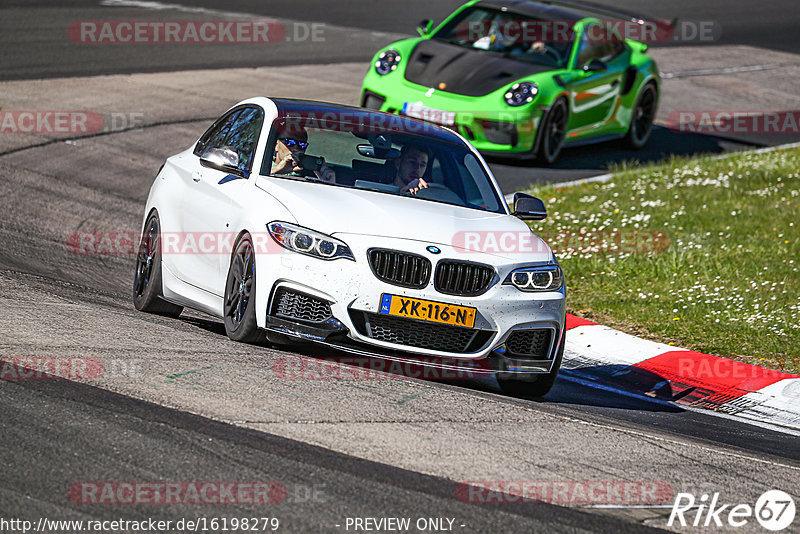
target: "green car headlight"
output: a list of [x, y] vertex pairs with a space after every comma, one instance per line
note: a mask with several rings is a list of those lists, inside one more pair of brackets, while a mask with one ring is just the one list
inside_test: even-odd
[[532, 102], [538, 93], [538, 87], [533, 82], [519, 82], [511, 86], [504, 96], [505, 102], [510, 106], [521, 106], [526, 104]]
[[562, 269], [557, 265], [544, 265], [514, 269], [506, 278], [502, 284], [515, 286], [518, 290], [526, 292], [534, 292], [557, 291], [563, 286], [564, 278]]
[[401, 60], [400, 54], [395, 50], [387, 50], [389, 51], [382, 52], [375, 63], [375, 71], [382, 76], [388, 74], [396, 69]]
[[299, 226], [284, 222], [275, 221], [266, 225], [272, 238], [280, 245], [285, 248], [301, 254], [312, 256], [319, 259], [328, 260], [343, 258], [355, 261], [354, 255], [348, 246], [342, 241], [327, 235]]

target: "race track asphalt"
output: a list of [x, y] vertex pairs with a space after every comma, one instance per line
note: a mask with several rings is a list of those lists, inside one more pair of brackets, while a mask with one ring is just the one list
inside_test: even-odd
[[[89, 380], [0, 380], [0, 518], [50, 519], [235, 517], [251, 513], [278, 517], [285, 532], [344, 532], [347, 517], [452, 517], [460, 532], [629, 532], [665, 528], [671, 502], [650, 502], [643, 506], [554, 506], [538, 503], [477, 504], [460, 501], [456, 489], [462, 481], [655, 481], [697, 496], [719, 491], [723, 502], [752, 504], [768, 488], [796, 492], [800, 478], [798, 435], [681, 409], [656, 400], [636, 399], [562, 380], [544, 400], [505, 397], [490, 382], [402, 380], [383, 375], [365, 380], [291, 380], [275, 372], [277, 362], [299, 356], [317, 363], [330, 354], [241, 345], [228, 341], [219, 321], [191, 311], [174, 320], [137, 313], [129, 302], [134, 259], [129, 255], [75, 255], [65, 244], [77, 232], [138, 231], [149, 186], [163, 158], [188, 146], [223, 109], [256, 90], [352, 102], [357, 98], [358, 70], [374, 48], [412, 27], [425, 3], [415, 1], [393, 13], [367, 0], [350, 3], [293, 2], [277, 12], [257, 11], [277, 4], [243, 1], [226, 3], [225, 10], [307, 20], [311, 11], [332, 26], [326, 47], [296, 46], [256, 52], [256, 59], [231, 50], [85, 49], [64, 42], [63, 27], [73, 20], [209, 16], [125, 7], [99, 7], [97, 2], [5, 2], [0, 8], [0, 59], [5, 81], [0, 83], [2, 109], [89, 109], [141, 119], [140, 126], [83, 138], [0, 135], [0, 357], [89, 358], [104, 363], [104, 373]], [[655, 50], [664, 71], [683, 73], [716, 59], [738, 64], [781, 61], [785, 67], [746, 75], [746, 91], [733, 91], [730, 75], [676, 77], [662, 104], [666, 111], [733, 104], [796, 106], [794, 51], [778, 29], [755, 50], [746, 39], [679, 53], [666, 47]], [[287, 500], [276, 506], [77, 504], [68, 495], [73, 484], [90, 481], [277, 482], [287, 487]], [[506, 193], [539, 181], [589, 176], [631, 155], [599, 146], [570, 151], [554, 169], [492, 163]], [[677, 134], [662, 127], [652, 140], [653, 159], [670, 150], [714, 152], [759, 143]], [[686, 19], [708, 17], [707, 7], [675, 2]], [[763, 20], [746, 20], [732, 7], [726, 12], [758, 36]], [[782, 23], [778, 9], [769, 7], [764, 19]], [[761, 532], [753, 520], [738, 532]], [[433, 8], [446, 12], [452, 3], [442, 2]]]

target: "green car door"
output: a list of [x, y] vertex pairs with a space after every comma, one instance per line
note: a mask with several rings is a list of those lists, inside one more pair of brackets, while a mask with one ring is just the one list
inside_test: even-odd
[[626, 69], [629, 68], [631, 51], [609, 31], [597, 22], [590, 22], [585, 24], [572, 59], [572, 67], [567, 86], [570, 102], [570, 119], [568, 125], [569, 133], [566, 142], [575, 141], [585, 137], [617, 131], [621, 125], [617, 117], [620, 101], [620, 96]]

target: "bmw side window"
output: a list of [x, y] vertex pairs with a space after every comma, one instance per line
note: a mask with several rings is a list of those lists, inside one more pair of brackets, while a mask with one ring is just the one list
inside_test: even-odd
[[263, 113], [261, 109], [252, 107], [236, 109], [206, 132], [196, 146], [194, 154], [200, 157], [210, 148], [228, 146], [237, 150], [239, 157], [238, 166], [239, 170], [244, 171], [249, 169], [263, 121]]
[[230, 146], [235, 148], [239, 155], [238, 169], [242, 171], [249, 170], [253, 154], [256, 146], [263, 121], [263, 112], [257, 108], [246, 108], [240, 111], [233, 121], [222, 146]]
[[430, 166], [430, 177], [432, 182], [437, 183], [444, 183], [444, 175], [441, 164], [438, 158], [435, 158]]
[[198, 142], [193, 153], [201, 158], [208, 148], [219, 147], [225, 146], [224, 141], [232, 127], [241, 110], [241, 109], [233, 111], [221, 119], [205, 132]]

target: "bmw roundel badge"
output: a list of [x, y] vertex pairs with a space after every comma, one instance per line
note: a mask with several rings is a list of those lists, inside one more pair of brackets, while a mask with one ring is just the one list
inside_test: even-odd
[[429, 246], [425, 248], [427, 249], [426, 250], [433, 254], [438, 254], [442, 251], [437, 247], [435, 246]]

